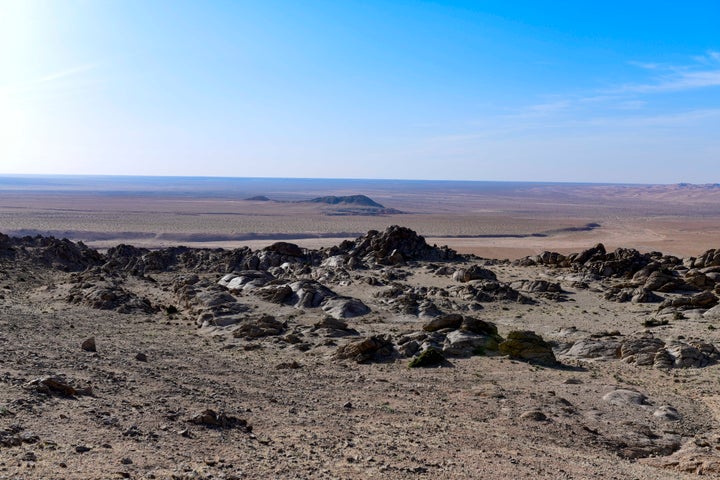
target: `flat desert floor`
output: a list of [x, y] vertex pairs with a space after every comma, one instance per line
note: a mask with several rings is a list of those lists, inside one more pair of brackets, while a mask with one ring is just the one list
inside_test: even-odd
[[[392, 224], [404, 225], [424, 236], [430, 242], [489, 258], [516, 258], [545, 251], [576, 252], [600, 242], [610, 249], [625, 247], [683, 256], [697, 254], [715, 246], [720, 230], [720, 185], [669, 185], [665, 186], [422, 181], [141, 178], [103, 177], [0, 177], [0, 232], [13, 235], [46, 234], [77, 240], [101, 249], [122, 243], [154, 248], [176, 245], [233, 248], [245, 245], [259, 249], [281, 239], [311, 248], [332, 245], [374, 229], [381, 230]], [[301, 201], [328, 195], [342, 196], [363, 194], [386, 207], [403, 213], [377, 214], [344, 214], [333, 206]], [[272, 201], [245, 200], [263, 195]]]

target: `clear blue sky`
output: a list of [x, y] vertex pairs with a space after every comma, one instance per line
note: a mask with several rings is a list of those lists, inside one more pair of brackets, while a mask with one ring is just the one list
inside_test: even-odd
[[0, 173], [39, 173], [507, 180], [683, 183], [720, 182], [720, 1], [549, 1], [320, 1], [0, 0]]

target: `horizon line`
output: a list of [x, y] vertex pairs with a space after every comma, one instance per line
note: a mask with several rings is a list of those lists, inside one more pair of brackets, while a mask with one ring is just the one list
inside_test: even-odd
[[558, 181], [526, 180], [484, 180], [470, 179], [466, 180], [452, 179], [414, 179], [404, 178], [338, 177], [267, 177], [204, 175], [160, 175], [138, 174], [83, 174], [75, 173], [71, 174], [63, 173], [0, 173], [0, 178], [7, 177], [26, 177], [87, 178], [151, 178], [166, 179], [170, 178], [185, 179], [234, 179], [257, 180], [293, 180], [304, 181], [308, 180], [315, 181], [321, 180], [330, 181], [373, 181], [388, 182], [392, 181], [411, 182], [422, 182], [426, 183], [435, 182], [460, 183], [517, 183], [563, 185], [604, 185], [627, 186], [697, 186], [720, 185], [720, 183], [714, 182], [698, 183], [681, 181], [668, 183], [618, 182], [609, 181], [605, 182], [597, 182], [562, 180]]

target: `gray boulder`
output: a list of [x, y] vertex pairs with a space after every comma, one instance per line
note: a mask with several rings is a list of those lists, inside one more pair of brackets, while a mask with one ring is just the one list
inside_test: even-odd
[[324, 300], [321, 308], [329, 315], [337, 319], [351, 318], [361, 316], [370, 313], [370, 308], [361, 301], [357, 299], [348, 297], [342, 297], [338, 296]]

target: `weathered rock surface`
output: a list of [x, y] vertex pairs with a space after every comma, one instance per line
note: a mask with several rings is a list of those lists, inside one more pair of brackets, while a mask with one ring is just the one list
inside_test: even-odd
[[484, 280], [497, 281], [496, 275], [491, 270], [475, 265], [473, 265], [467, 268], [461, 268], [455, 271], [452, 276], [453, 280], [462, 283], [468, 282], [474, 280]]
[[498, 349], [500, 354], [509, 356], [512, 358], [548, 366], [554, 366], [558, 363], [551, 346], [544, 341], [542, 337], [531, 331], [511, 331], [503, 342], [499, 343]]
[[285, 332], [287, 328], [287, 322], [282, 322], [270, 315], [263, 315], [258, 318], [245, 318], [233, 331], [234, 338], [242, 338], [246, 340], [253, 340], [259, 338], [270, 336], [278, 336]]
[[248, 432], [252, 432], [252, 427], [248, 424], [246, 420], [231, 416], [223, 412], [217, 412], [212, 409], [206, 409], [190, 417], [187, 421], [190, 423], [210, 428], [225, 429], [238, 428]]
[[383, 232], [373, 230], [353, 242], [345, 241], [332, 254], [343, 253], [364, 262], [391, 265], [414, 260], [435, 261], [452, 260], [458, 258], [457, 253], [449, 248], [430, 246], [426, 243], [424, 238], [408, 228], [394, 225], [389, 227]]
[[131, 313], [142, 313], [151, 314], [158, 311], [158, 307], [152, 305], [150, 301], [131, 292], [122, 287], [119, 282], [113, 281], [101, 281], [96, 283], [92, 282], [83, 282], [73, 287], [67, 297], [68, 302], [74, 304], [81, 304], [95, 309], [104, 310], [114, 310], [120, 313], [130, 314]]
[[394, 345], [389, 337], [379, 336], [372, 336], [361, 340], [349, 343], [338, 348], [335, 354], [335, 358], [340, 359], [351, 359], [359, 363], [375, 361], [386, 361], [391, 359], [395, 356], [396, 352]]

